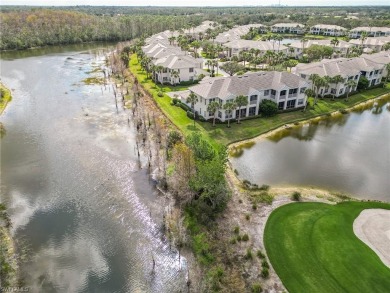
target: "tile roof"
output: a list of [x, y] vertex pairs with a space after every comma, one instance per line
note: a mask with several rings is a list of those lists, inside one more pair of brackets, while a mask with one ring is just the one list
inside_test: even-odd
[[[306, 42], [304, 47], [307, 48], [311, 46], [312, 45], [316, 45], [329, 46], [333, 47], [332, 43], [331, 45], [331, 40], [327, 39], [328, 40], [309, 40]], [[340, 43], [336, 46], [334, 47], [339, 48], [349, 48], [353, 46], [353, 45], [347, 42], [342, 40], [338, 40], [339, 42]], [[301, 41], [297, 41], [290, 44], [290, 47], [297, 48], [302, 48], [302, 43]]]
[[345, 28], [340, 26], [334, 25], [318, 24], [311, 27], [312, 28], [327, 29], [344, 30], [348, 30]]
[[248, 73], [241, 76], [222, 77], [212, 78], [206, 78], [199, 84], [189, 88], [191, 91], [205, 98], [213, 98], [218, 97], [225, 100], [231, 96], [246, 95], [255, 90], [259, 91], [271, 89], [278, 90], [289, 88], [298, 88], [304, 86], [308, 86], [308, 84], [305, 80], [294, 74], [286, 72], [269, 71], [267, 72], [262, 72]]
[[226, 46], [224, 47], [239, 49], [249, 49], [253, 48], [255, 49], [259, 49], [263, 51], [271, 50], [284, 50], [288, 48], [280, 43], [280, 47], [279, 48], [279, 44], [276, 40], [275, 43], [271, 42], [263, 41], [241, 40], [234, 40], [236, 41], [229, 42], [223, 45]]
[[307, 64], [299, 64], [291, 70], [297, 74], [304, 74], [306, 75], [317, 74], [321, 76], [328, 76], [332, 77], [338, 75], [345, 77], [354, 75], [359, 74], [360, 71], [370, 71], [379, 69], [383, 68], [383, 64], [378, 63], [366, 58], [358, 57], [356, 58], [349, 58], [327, 59], [318, 62]]
[[352, 32], [358, 32], [362, 31], [371, 32], [380, 32], [378, 31], [384, 32], [388, 32], [390, 31], [390, 27], [356, 27], [356, 28], [349, 30]]
[[202, 63], [202, 59], [196, 59], [192, 57], [187, 55], [183, 56], [170, 55], [153, 61], [154, 64], [158, 66], [162, 66], [166, 68], [173, 69], [181, 69], [195, 67], [200, 67], [198, 66]]
[[276, 24], [275, 24], [271, 27], [290, 27], [295, 28], [297, 27], [304, 28], [304, 25], [299, 23], [278, 23]]

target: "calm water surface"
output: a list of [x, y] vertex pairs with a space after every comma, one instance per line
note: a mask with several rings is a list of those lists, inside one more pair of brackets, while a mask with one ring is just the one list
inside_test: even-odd
[[337, 116], [279, 132], [269, 138], [261, 140], [251, 147], [243, 148], [238, 152], [238, 156], [230, 158], [234, 168], [238, 170], [240, 178], [249, 180], [253, 183], [284, 186], [290, 185], [313, 186], [349, 194], [359, 198], [390, 201], [390, 104], [388, 99], [375, 106], [371, 105], [364, 109], [345, 115], [341, 114]]
[[[140, 168], [135, 153], [135, 132], [133, 126], [127, 124], [128, 113], [121, 110], [117, 115], [112, 91], [99, 85], [83, 85], [82, 80], [104, 64], [103, 57], [95, 55], [95, 51], [83, 51], [96, 46], [89, 45], [82, 47], [71, 47], [9, 53], [1, 55], [1, 80], [13, 91], [13, 100], [0, 118], [8, 133], [1, 141], [1, 200], [9, 205], [13, 225], [12, 230], [19, 244], [28, 250], [29, 259], [22, 267], [22, 276], [30, 292], [180, 292], [185, 290], [186, 260], [182, 258], [180, 265], [176, 251], [171, 251], [161, 232], [161, 215], [159, 208], [164, 199], [156, 192], [144, 168]], [[156, 272], [152, 274], [152, 257], [156, 260]], [[97, 77], [101, 73], [92, 73]]]

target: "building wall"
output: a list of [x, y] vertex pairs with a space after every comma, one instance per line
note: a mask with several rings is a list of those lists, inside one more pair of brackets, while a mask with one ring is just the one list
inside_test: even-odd
[[197, 78], [196, 74], [195, 67], [192, 67], [193, 71], [191, 73], [189, 68], [176, 69], [175, 71], [179, 71], [179, 78], [175, 81], [171, 74], [172, 70], [173, 72], [174, 70], [167, 69], [167, 71], [165, 72], [156, 72], [154, 77], [158, 82], [168, 84], [166, 83], [174, 84], [178, 84], [181, 82], [196, 80]]
[[[295, 106], [290, 109], [295, 109], [303, 107], [306, 103], [306, 96], [304, 95], [304, 91], [307, 87], [302, 88], [298, 88], [296, 94], [290, 94], [289, 91], [291, 89], [286, 87], [284, 90], [286, 90], [286, 96], [280, 96], [281, 91], [276, 91], [275, 95], [271, 95], [271, 89], [258, 91], [253, 91], [248, 94], [248, 105], [245, 107], [241, 107], [242, 114], [241, 118], [252, 116], [259, 115], [259, 106], [262, 100], [267, 99], [273, 101], [278, 105], [283, 102], [283, 107], [279, 110], [286, 110], [288, 109], [287, 105], [289, 101], [295, 101]], [[207, 112], [207, 107], [211, 101], [217, 101], [221, 103], [220, 116], [216, 116], [219, 120], [223, 121], [227, 121], [225, 110], [223, 110], [223, 105], [228, 101], [233, 100], [237, 97], [232, 95], [233, 96], [226, 97], [222, 100], [217, 97], [209, 99], [201, 98], [203, 97], [198, 96], [198, 101], [194, 107], [197, 112], [206, 119], [211, 119], [214, 117]], [[237, 110], [233, 111], [231, 119], [237, 119], [238, 117], [237, 112], [238, 108], [235, 109]], [[251, 96], [257, 96], [256, 101], [250, 101]]]

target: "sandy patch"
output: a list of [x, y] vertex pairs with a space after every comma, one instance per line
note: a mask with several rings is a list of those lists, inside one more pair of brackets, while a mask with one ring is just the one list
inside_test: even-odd
[[367, 209], [362, 211], [358, 217], [355, 220], [353, 224], [353, 228], [355, 235], [373, 250], [377, 254], [384, 264], [390, 268], [390, 210], [380, 209]]

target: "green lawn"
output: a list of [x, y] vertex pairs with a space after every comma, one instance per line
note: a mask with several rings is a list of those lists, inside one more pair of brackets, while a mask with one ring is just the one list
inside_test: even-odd
[[227, 124], [217, 124], [214, 128], [210, 122], [200, 122], [196, 121], [194, 128], [193, 124], [193, 120], [189, 119], [183, 109], [171, 105], [171, 98], [165, 94], [162, 98], [157, 95], [160, 89], [164, 93], [172, 91], [179, 91], [187, 89], [188, 85], [185, 86], [179, 85], [175, 87], [167, 85], [155, 85], [151, 79], [147, 79], [145, 73], [141, 68], [137, 61], [136, 55], [133, 54], [130, 61], [130, 69], [137, 78], [144, 88], [150, 92], [162, 110], [173, 123], [186, 135], [194, 131], [198, 131], [205, 135], [213, 145], [217, 142], [227, 145], [234, 142], [255, 137], [285, 124], [308, 119], [321, 115], [344, 109], [386, 93], [390, 93], [390, 84], [385, 88], [379, 88], [368, 90], [362, 93], [351, 95], [347, 102], [342, 99], [337, 99], [333, 101], [330, 99], [318, 100], [316, 107], [310, 107], [306, 112], [298, 111], [283, 113], [267, 118], [259, 118], [248, 120], [243, 120], [241, 124], [231, 123], [231, 128], [227, 128]]
[[278, 275], [289, 292], [314, 292], [318, 293], [357, 292], [390, 292], [390, 269], [383, 264], [374, 252], [353, 234], [353, 222], [362, 210], [369, 208], [377, 208], [390, 209], [390, 204], [371, 202], [345, 202], [335, 205], [330, 205], [322, 203], [292, 203], [276, 209], [269, 218], [265, 228], [264, 243], [270, 261]]

